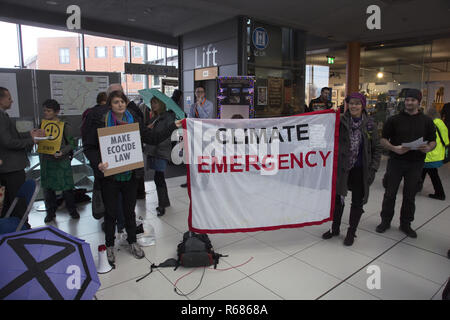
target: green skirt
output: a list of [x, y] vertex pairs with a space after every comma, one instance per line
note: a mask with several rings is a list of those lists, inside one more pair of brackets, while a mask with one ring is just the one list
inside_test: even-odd
[[43, 159], [40, 164], [41, 168], [41, 187], [47, 189], [55, 191], [65, 191], [74, 189], [74, 183], [72, 170], [71, 165], [71, 161], [69, 160], [52, 161]]

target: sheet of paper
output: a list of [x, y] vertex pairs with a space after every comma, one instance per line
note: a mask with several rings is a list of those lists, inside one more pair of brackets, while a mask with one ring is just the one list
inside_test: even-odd
[[424, 141], [422, 136], [420, 138], [414, 141], [406, 143], [402, 143], [402, 146], [405, 147], [410, 148], [412, 150], [417, 150], [420, 146], [425, 145], [429, 142], [428, 141]]

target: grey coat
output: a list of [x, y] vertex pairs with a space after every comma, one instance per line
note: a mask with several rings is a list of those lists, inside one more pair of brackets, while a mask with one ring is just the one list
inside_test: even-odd
[[[362, 154], [363, 170], [363, 180], [364, 196], [363, 203], [366, 204], [369, 196], [369, 188], [375, 177], [376, 172], [379, 167], [382, 151], [382, 147], [379, 140], [378, 131], [374, 121], [370, 118], [365, 110], [363, 110], [362, 119], [363, 123], [361, 125], [363, 144]], [[346, 111], [341, 119], [339, 131], [338, 164], [338, 169], [336, 185], [336, 194], [346, 197], [348, 190], [351, 190], [351, 186], [348, 185], [348, 178], [349, 172], [346, 168], [346, 165], [349, 160], [350, 152], [350, 144], [351, 116], [349, 111]]]
[[[171, 154], [172, 150], [171, 137], [156, 145], [145, 145], [145, 153], [150, 156], [158, 158], [167, 160], [171, 160]], [[158, 132], [163, 128], [167, 127], [171, 123], [175, 122], [175, 116], [174, 112], [170, 111], [166, 111], [159, 116], [155, 119], [151, 119], [150, 123], [154, 123], [154, 130]]]
[[0, 167], [0, 173], [8, 173], [22, 170], [30, 164], [26, 153], [30, 151], [34, 144], [30, 133], [19, 133], [16, 128], [13, 122], [5, 111], [0, 110], [0, 159], [4, 162]]

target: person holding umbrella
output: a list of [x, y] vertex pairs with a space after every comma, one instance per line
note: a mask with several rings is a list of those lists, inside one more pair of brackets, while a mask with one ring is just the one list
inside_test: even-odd
[[[165, 214], [165, 208], [170, 206], [170, 201], [168, 195], [167, 187], [164, 175], [168, 162], [171, 156], [171, 139], [170, 137], [157, 145], [149, 145], [147, 151], [150, 157], [149, 162], [149, 167], [155, 171], [154, 177], [158, 198], [157, 216], [161, 216]], [[175, 120], [175, 114], [172, 110], [167, 110], [166, 105], [155, 95], [151, 100], [150, 123], [148, 127], [154, 130], [159, 131]]]

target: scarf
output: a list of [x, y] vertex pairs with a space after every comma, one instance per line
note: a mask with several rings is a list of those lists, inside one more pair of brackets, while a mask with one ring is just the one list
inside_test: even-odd
[[124, 116], [124, 120], [118, 120], [117, 118], [111, 110], [109, 111], [108, 111], [105, 117], [105, 125], [106, 127], [110, 127], [119, 125], [130, 124], [134, 123], [134, 119], [130, 112], [127, 110], [125, 111]]
[[360, 147], [362, 140], [362, 136], [361, 127], [363, 120], [362, 122], [362, 117], [357, 119], [351, 118], [350, 121], [350, 127], [351, 129], [349, 133], [350, 137], [350, 155], [347, 168], [349, 172], [352, 169], [358, 158]]

